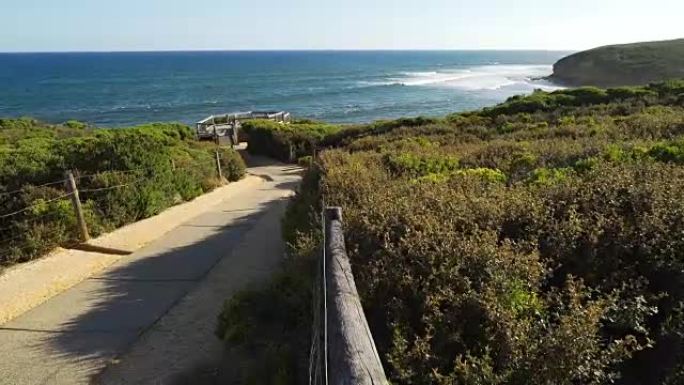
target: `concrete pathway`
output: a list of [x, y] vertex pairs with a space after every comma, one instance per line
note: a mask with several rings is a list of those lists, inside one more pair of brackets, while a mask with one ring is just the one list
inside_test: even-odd
[[252, 191], [245, 191], [214, 207], [211, 211], [190, 220], [149, 245], [118, 262], [105, 272], [80, 283], [21, 316], [0, 327], [0, 384], [84, 384], [88, 383], [121, 384], [166, 384], [179, 374], [219, 355], [222, 345], [213, 335], [218, 313], [224, 300], [237, 291], [266, 279], [278, 266], [284, 251], [280, 235], [280, 218], [289, 199], [300, 180], [298, 169], [283, 165], [251, 167], [251, 173], [263, 176], [267, 180]]

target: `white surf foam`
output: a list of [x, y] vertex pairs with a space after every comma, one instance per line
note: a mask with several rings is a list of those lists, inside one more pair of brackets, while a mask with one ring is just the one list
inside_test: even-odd
[[443, 87], [474, 91], [500, 90], [529, 91], [536, 89], [553, 90], [563, 88], [538, 79], [550, 75], [552, 71], [552, 67], [548, 65], [483, 65], [467, 68], [433, 71], [405, 72], [389, 77], [386, 81], [380, 82], [368, 83], [364, 85], [397, 85], [417, 87]]

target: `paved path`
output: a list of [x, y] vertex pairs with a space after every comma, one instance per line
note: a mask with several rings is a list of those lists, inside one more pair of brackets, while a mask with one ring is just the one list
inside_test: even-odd
[[264, 176], [267, 181], [218, 205], [212, 210], [189, 221], [115, 265], [106, 272], [85, 281], [0, 327], [0, 384], [85, 384], [91, 382], [110, 384], [167, 384], [177, 375], [220, 354], [221, 344], [213, 335], [217, 315], [224, 299], [242, 288], [267, 278], [281, 260], [283, 252], [279, 223], [287, 201], [299, 181], [298, 169], [284, 165], [252, 167], [249, 172]]

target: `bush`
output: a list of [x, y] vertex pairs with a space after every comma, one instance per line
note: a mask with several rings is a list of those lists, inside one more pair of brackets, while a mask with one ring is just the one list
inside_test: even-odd
[[607, 89], [607, 94], [610, 99], [615, 101], [620, 100], [638, 99], [653, 98], [657, 98], [659, 94], [655, 91], [649, 90], [642, 87], [618, 87], [618, 88]]
[[403, 153], [399, 154], [390, 154], [385, 156], [385, 161], [388, 167], [392, 172], [403, 175], [407, 175], [415, 177], [431, 174], [438, 174], [457, 169], [459, 166], [459, 159], [452, 156], [445, 156], [436, 154], [424, 155], [418, 155], [414, 153]]
[[499, 106], [409, 126], [410, 122], [352, 127], [326, 137], [324, 142], [340, 148], [321, 152], [314, 168], [316, 178], [304, 184], [285, 220], [289, 242], [294, 250], [309, 248], [317, 227], [316, 216], [307, 210], [324, 197], [327, 204], [343, 206], [347, 247], [364, 308], [390, 381], [397, 384], [679, 384], [684, 366], [684, 258], [684, 243], [679, 235], [684, 231], [684, 125], [684, 107], [677, 105], [679, 82], [642, 87], [605, 90], [586, 88], [514, 97]]
[[243, 123], [243, 129], [248, 137], [248, 151], [252, 154], [268, 156], [286, 162], [293, 162], [304, 156], [309, 156], [313, 154], [325, 136], [332, 134], [340, 130], [340, 126], [318, 123], [298, 123], [286, 124], [265, 120], [251, 120]]
[[684, 81], [674, 80], [641, 87], [623, 87], [606, 90], [594, 87], [582, 87], [550, 92], [536, 91], [530, 96], [516, 96], [509, 98], [506, 102], [491, 108], [485, 108], [481, 114], [488, 116], [512, 114], [546, 112], [560, 109], [564, 107], [571, 107], [588, 106], [607, 103], [614, 103], [627, 101], [631, 104], [638, 103], [649, 104], [676, 104], [678, 95], [684, 93]]
[[229, 181], [237, 181], [243, 178], [246, 172], [246, 165], [239, 153], [231, 148], [222, 148], [219, 149], [219, 154], [222, 171], [225, 178]]
[[[571, 172], [537, 171], [533, 174], [551, 176], [554, 183], [538, 183], [534, 186], [491, 184], [487, 178], [458, 178], [443, 184], [420, 187], [391, 177], [390, 169], [360, 166], [374, 159], [357, 154], [325, 153], [323, 160], [327, 201], [344, 206], [346, 236], [357, 279], [377, 343], [393, 380], [399, 383], [448, 383], [470, 376], [477, 367], [490, 373], [488, 383], [603, 383], [618, 375], [621, 361], [638, 359], [650, 340], [659, 340], [657, 329], [644, 328], [655, 314], [658, 291], [636, 283], [645, 277], [614, 266], [636, 261], [624, 253], [638, 248], [637, 244], [659, 232], [637, 235], [626, 227], [637, 212], [649, 217], [650, 208], [635, 206], [668, 194], [674, 186], [684, 182], [684, 173], [673, 174], [670, 167], [653, 164], [605, 164], [581, 178]], [[610, 234], [615, 240], [587, 245], [581, 241], [591, 234]], [[683, 212], [670, 199], [661, 212]], [[593, 248], [603, 259], [578, 259]], [[649, 232], [641, 221], [631, 229]], [[616, 239], [624, 247], [610, 252]], [[492, 171], [476, 171], [461, 173], [487, 175]], [[648, 174], [650, 182], [634, 186]], [[642, 261], [648, 266], [663, 266]], [[634, 191], [625, 195], [625, 187]]]
[[311, 328], [311, 291], [312, 283], [308, 278], [314, 274], [311, 266], [296, 266], [291, 261], [284, 270], [276, 274], [271, 283], [264, 289], [254, 289], [241, 292], [226, 302], [219, 316], [216, 335], [230, 346], [238, 346], [242, 353], [237, 360], [231, 360], [230, 365], [237, 368], [236, 372], [240, 383], [251, 384], [300, 384], [308, 381], [308, 357], [309, 347], [308, 334]]
[[299, 384], [308, 382], [310, 335], [312, 324], [312, 291], [316, 262], [320, 252], [320, 210], [316, 187], [320, 180], [319, 171], [313, 166], [304, 177], [303, 189], [289, 205], [282, 225], [283, 237], [289, 245], [289, 254], [282, 267], [264, 288], [247, 290], [239, 293], [225, 303], [219, 316], [216, 334], [232, 348], [236, 347], [243, 353], [239, 362], [230, 361], [231, 367], [240, 367], [239, 379], [240, 383], [284, 384]]
[[[72, 170], [76, 178], [88, 226], [92, 236], [156, 214], [173, 205], [193, 198], [220, 185], [217, 175], [214, 154], [215, 146], [195, 141], [191, 130], [186, 126], [178, 124], [153, 124], [123, 129], [92, 129], [75, 122], [68, 122], [63, 126], [46, 125], [31, 119], [0, 120], [6, 145], [0, 148], [0, 216], [21, 212], [0, 219], [0, 245], [2, 265], [26, 261], [40, 256], [58, 245], [69, 245], [78, 241], [74, 215], [69, 200], [62, 198], [66, 193], [63, 183], [52, 183], [64, 179], [65, 170]], [[245, 173], [245, 164], [234, 150], [221, 148], [220, 155], [225, 177], [231, 181], [240, 179]]]

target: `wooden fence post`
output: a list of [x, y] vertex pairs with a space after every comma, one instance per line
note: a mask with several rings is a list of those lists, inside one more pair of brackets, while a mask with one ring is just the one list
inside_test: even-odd
[[75, 179], [71, 170], [66, 172], [67, 185], [67, 189], [70, 194], [76, 218], [78, 223], [81, 241], [87, 242], [90, 238], [83, 212]]
[[236, 123], [235, 122], [231, 131], [231, 135], [230, 140], [231, 144], [231, 148], [233, 148], [237, 145], [239, 145], [239, 128], [238, 128]]
[[219, 179], [222, 180], [223, 178], [221, 165], [220, 161], [220, 157], [218, 149], [215, 152], [216, 166]]
[[325, 274], [327, 285], [327, 314], [326, 314], [328, 353], [328, 372], [331, 385], [388, 385], [384, 371], [362, 307], [346, 250], [342, 224], [342, 212], [340, 207], [328, 207], [325, 211]]

